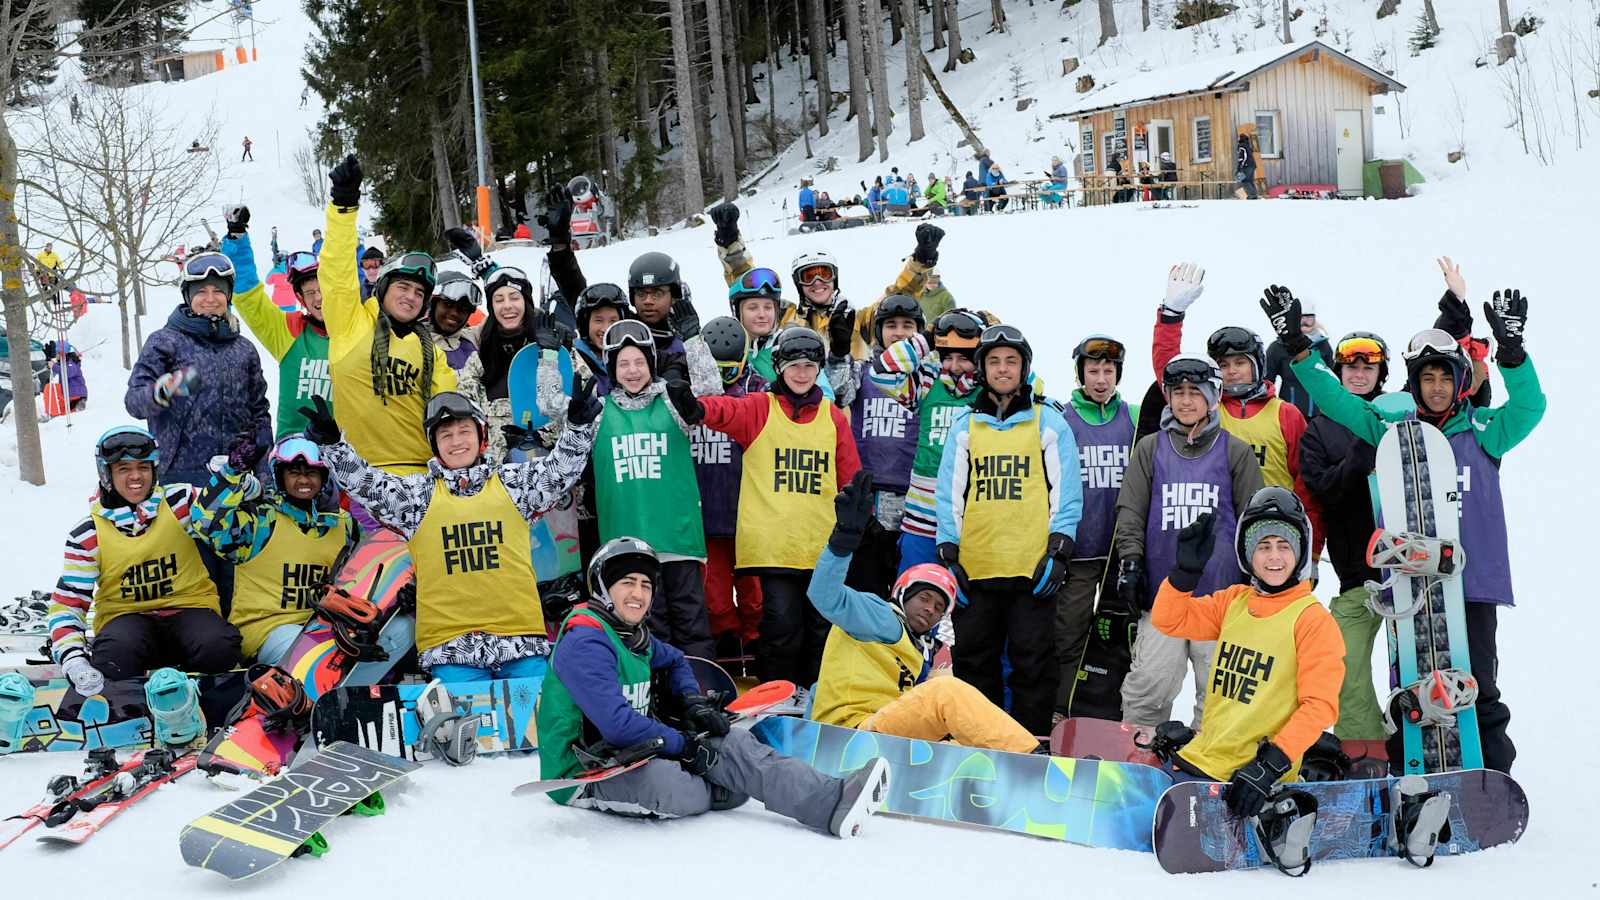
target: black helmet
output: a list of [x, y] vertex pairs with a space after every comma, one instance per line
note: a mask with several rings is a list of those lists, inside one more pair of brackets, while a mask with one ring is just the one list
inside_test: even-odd
[[1251, 360], [1254, 370], [1254, 381], [1244, 385], [1224, 385], [1223, 394], [1234, 397], [1247, 396], [1255, 393], [1266, 380], [1265, 347], [1261, 339], [1254, 331], [1238, 326], [1227, 326], [1214, 331], [1207, 341], [1207, 354], [1220, 365], [1223, 358], [1236, 355], [1245, 355]]
[[721, 373], [724, 384], [730, 384], [743, 374], [748, 354], [748, 335], [739, 321], [731, 316], [719, 316], [704, 324], [701, 335], [716, 362]]
[[808, 361], [816, 363], [820, 369], [825, 363], [826, 355], [826, 345], [818, 333], [808, 328], [800, 326], [791, 326], [780, 331], [773, 346], [772, 361], [775, 372], [780, 374], [788, 364], [800, 361]]
[[488, 424], [487, 417], [474, 401], [465, 395], [453, 390], [435, 394], [430, 398], [425, 408], [423, 425], [433, 453], [438, 455], [435, 433], [438, 427], [446, 422], [458, 420], [471, 420], [477, 424], [481, 446], [487, 446]]
[[1078, 382], [1082, 385], [1084, 378], [1084, 362], [1091, 359], [1114, 362], [1118, 383], [1121, 380], [1126, 352], [1125, 346], [1115, 338], [1102, 334], [1092, 334], [1078, 343], [1073, 352], [1073, 358]]
[[647, 542], [638, 538], [623, 536], [608, 541], [594, 553], [587, 570], [587, 588], [592, 599], [608, 610], [614, 609], [614, 604], [609, 592], [609, 586], [625, 575], [642, 572], [651, 579], [653, 586], [660, 586], [660, 563], [657, 554]]
[[1274, 521], [1281, 522], [1297, 535], [1299, 543], [1295, 581], [1303, 580], [1310, 575], [1312, 564], [1312, 533], [1310, 521], [1303, 504], [1293, 492], [1281, 487], [1269, 486], [1256, 491], [1238, 519], [1235, 538], [1236, 557], [1242, 572], [1253, 577], [1250, 560], [1254, 547], [1246, 547], [1246, 536], [1252, 526], [1262, 522]]
[[625, 319], [612, 324], [604, 334], [602, 352], [608, 376], [615, 382], [617, 369], [617, 358], [621, 350], [628, 346], [635, 346], [644, 354], [652, 380], [656, 373], [656, 356], [655, 343], [650, 329], [643, 322], [633, 319]]
[[628, 284], [630, 300], [634, 291], [642, 287], [658, 286], [665, 285], [670, 287], [675, 300], [683, 297], [682, 283], [678, 265], [669, 255], [655, 251], [644, 253], [635, 259], [629, 269]]
[[1021, 354], [1023, 365], [1022, 382], [1026, 384], [1031, 370], [1032, 354], [1031, 347], [1019, 329], [1012, 325], [998, 324], [985, 328], [980, 337], [974, 356], [977, 377], [980, 383], [987, 387], [985, 365], [985, 359], [990, 352], [1001, 347], [1010, 347], [1015, 349]]
[[871, 328], [873, 341], [877, 347], [883, 347], [882, 326], [887, 319], [895, 317], [906, 317], [914, 320], [919, 331], [923, 330], [926, 324], [924, 315], [920, 305], [913, 297], [901, 294], [891, 294], [879, 301], [875, 308]]
[[1404, 355], [1407, 377], [1407, 389], [1416, 401], [1420, 410], [1422, 406], [1419, 387], [1421, 372], [1429, 364], [1443, 365], [1451, 371], [1456, 387], [1451, 413], [1470, 392], [1473, 375], [1471, 360], [1458, 341], [1442, 329], [1432, 328], [1421, 331], [1411, 339]]
[[620, 286], [610, 283], [598, 283], [587, 286], [578, 297], [575, 312], [576, 322], [580, 337], [587, 341], [591, 315], [597, 309], [610, 307], [617, 310], [622, 320], [633, 318], [634, 314], [632, 305], [627, 295]]
[[952, 309], [938, 316], [933, 327], [933, 346], [938, 352], [954, 351], [969, 355], [976, 350], [980, 338], [986, 326], [982, 318], [972, 311], [961, 309]]

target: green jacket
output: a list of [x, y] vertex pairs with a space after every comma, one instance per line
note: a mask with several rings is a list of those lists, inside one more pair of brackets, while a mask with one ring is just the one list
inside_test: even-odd
[[[1073, 408], [1085, 422], [1091, 425], [1103, 425], [1110, 421], [1124, 402], [1118, 393], [1114, 393], [1104, 405], [1091, 401], [1080, 387], [1072, 392], [1069, 402]], [[1128, 403], [1130, 419], [1137, 424], [1139, 417], [1139, 408], [1137, 404]]]

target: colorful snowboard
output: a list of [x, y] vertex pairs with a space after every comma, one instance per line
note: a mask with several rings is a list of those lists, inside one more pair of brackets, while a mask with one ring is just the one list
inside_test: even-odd
[[[1161, 798], [1154, 819], [1153, 837], [1158, 861], [1168, 873], [1194, 873], [1256, 868], [1269, 865], [1249, 828], [1226, 810], [1224, 783], [1188, 782], [1172, 786]], [[1391, 831], [1389, 788], [1395, 778], [1369, 780], [1297, 783], [1290, 787], [1313, 794], [1318, 800], [1317, 820], [1310, 840], [1313, 861], [1396, 857], [1386, 844]], [[1438, 845], [1437, 856], [1458, 855], [1516, 841], [1526, 829], [1529, 815], [1528, 799], [1520, 786], [1507, 775], [1491, 770], [1480, 769], [1425, 775], [1430, 788], [1453, 794], [1450, 816], [1451, 841]]]
[[1018, 754], [903, 738], [827, 725], [799, 718], [772, 716], [758, 721], [753, 730], [757, 737], [780, 752], [806, 762], [835, 777], [855, 770], [876, 756], [886, 757], [892, 768], [890, 797], [882, 811], [911, 817], [983, 826], [1096, 847], [1144, 851], [1152, 850], [1149, 825], [1161, 793], [1173, 783], [1170, 775], [1158, 769], [1135, 764]]
[[[578, 515], [572, 491], [558, 504], [538, 519], [531, 528], [532, 561], [537, 580], [542, 583], [579, 572], [582, 564], [578, 536]], [[536, 431], [551, 420], [537, 409], [537, 378], [541, 347], [530, 345], [523, 348], [513, 359], [508, 378], [509, 399], [512, 407], [512, 423]], [[564, 349], [558, 353], [558, 369], [561, 373], [563, 393], [570, 395], [573, 381], [573, 368], [570, 352]], [[507, 456], [509, 461], [520, 462], [546, 455], [548, 451], [541, 448], [532, 452], [510, 449]]]
[[395, 783], [420, 766], [340, 741], [304, 758], [280, 777], [188, 824], [179, 835], [180, 852], [188, 865], [214, 870], [233, 880], [254, 876], [293, 856], [313, 834], [366, 798]]
[[247, 716], [217, 732], [199, 754], [199, 767], [209, 772], [225, 771], [254, 776], [276, 776], [298, 750], [303, 740], [297, 729], [269, 729], [265, 717], [258, 713]]
[[[349, 742], [390, 756], [419, 761], [433, 758], [428, 752], [415, 749], [421, 727], [414, 704], [427, 685], [412, 684], [338, 688], [319, 697], [312, 712], [312, 738], [319, 748], [337, 741]], [[478, 754], [537, 750], [535, 709], [543, 678], [519, 678], [479, 682], [447, 683], [451, 698], [460, 706], [465, 705], [469, 714], [479, 714]]]
[[[531, 431], [541, 428], [551, 420], [537, 408], [537, 379], [542, 350], [537, 344], [529, 344], [521, 349], [513, 358], [507, 377], [508, 388], [512, 410], [512, 423]], [[570, 396], [573, 383], [573, 365], [570, 352], [564, 348], [557, 352], [557, 364], [562, 382], [562, 392]]]
[[1127, 762], [1160, 767], [1160, 762], [1154, 753], [1138, 745], [1149, 741], [1153, 729], [1129, 723], [1082, 717], [1070, 717], [1059, 722], [1052, 731], [1050, 738], [1050, 751], [1054, 756]]
[[[412, 612], [401, 610], [403, 588], [413, 582], [413, 568], [406, 542], [393, 532], [386, 529], [368, 537], [350, 553], [334, 582], [353, 596], [364, 597], [376, 605], [386, 620], [380, 643], [390, 643], [389, 661], [374, 667], [363, 667], [363, 680], [373, 683], [397, 663], [408, 647], [401, 646], [397, 636], [411, 636], [415, 631], [405, 628], [405, 622], [390, 626], [397, 616], [412, 617]], [[319, 615], [312, 615], [279, 665], [304, 684], [307, 695], [313, 699], [337, 685], [350, 683], [350, 670], [358, 664], [337, 648], [331, 624]]]

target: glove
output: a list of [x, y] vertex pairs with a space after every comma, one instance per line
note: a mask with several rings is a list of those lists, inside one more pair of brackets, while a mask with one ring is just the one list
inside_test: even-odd
[[1036, 567], [1033, 578], [1033, 596], [1041, 598], [1053, 598], [1065, 582], [1068, 574], [1068, 564], [1072, 556], [1074, 545], [1073, 540], [1065, 534], [1051, 533], [1048, 539], [1046, 552]]
[[238, 435], [230, 445], [227, 456], [229, 467], [236, 473], [252, 472], [267, 452], [267, 447], [258, 445], [255, 439], [255, 432], [253, 428]]
[[1141, 609], [1148, 590], [1144, 558], [1135, 556], [1121, 558], [1116, 585], [1116, 596], [1126, 614], [1134, 614]]
[[857, 314], [841, 301], [831, 312], [827, 329], [829, 342], [829, 354], [831, 358], [840, 359], [849, 357], [851, 353], [852, 338]]
[[1272, 741], [1263, 741], [1254, 760], [1237, 769], [1231, 778], [1225, 800], [1230, 812], [1241, 819], [1257, 815], [1264, 806], [1274, 786], [1291, 768], [1290, 760]]
[[679, 757], [685, 770], [696, 777], [704, 777], [710, 769], [716, 765], [719, 755], [716, 748], [712, 746], [701, 736], [687, 732], [680, 732], [683, 738], [684, 745]]
[[603, 406], [601, 399], [595, 396], [597, 379], [590, 379], [575, 386], [568, 405], [567, 416], [568, 423], [575, 426], [585, 426], [594, 422], [600, 414]]
[[312, 396], [313, 407], [301, 407], [298, 411], [307, 421], [304, 433], [307, 438], [320, 445], [331, 445], [339, 442], [342, 432], [325, 397]]
[[1301, 330], [1302, 307], [1300, 302], [1286, 286], [1272, 285], [1265, 289], [1259, 303], [1260, 307], [1270, 320], [1272, 327], [1284, 349], [1292, 359], [1310, 348], [1311, 341]]
[[88, 657], [80, 653], [75, 653], [62, 663], [63, 672], [79, 695], [86, 697], [101, 694], [104, 689], [105, 679], [102, 673], [93, 666]]
[[1434, 327], [1445, 331], [1458, 340], [1470, 335], [1473, 323], [1470, 309], [1464, 299], [1460, 298], [1451, 290], [1447, 290], [1438, 302], [1439, 316], [1435, 319]]
[[698, 398], [696, 398], [689, 383], [680, 379], [667, 380], [666, 390], [669, 401], [682, 420], [686, 423], [692, 425], [698, 424], [704, 417], [704, 409]]
[[573, 200], [570, 190], [563, 184], [556, 184], [545, 193], [546, 211], [544, 222], [549, 232], [551, 245], [570, 245], [572, 241], [571, 230], [571, 221], [573, 209]]
[[329, 173], [330, 185], [330, 198], [335, 206], [351, 209], [359, 205], [361, 184], [363, 175], [360, 164], [354, 155], [350, 154]]
[[827, 542], [828, 548], [837, 556], [848, 557], [857, 550], [874, 515], [873, 478], [871, 473], [864, 469], [857, 472], [851, 482], [834, 497], [836, 523]]
[[936, 551], [939, 561], [948, 569], [956, 579], [960, 593], [957, 599], [958, 605], [965, 606], [968, 602], [967, 597], [971, 592], [970, 580], [959, 561], [959, 547], [956, 543], [946, 542], [938, 545]]
[[515, 424], [505, 424], [501, 429], [508, 449], [524, 450], [525, 451], [534, 449], [538, 443], [534, 432]]
[[1180, 263], [1173, 266], [1169, 271], [1165, 298], [1162, 305], [1163, 312], [1173, 317], [1181, 317], [1190, 305], [1198, 299], [1204, 290], [1203, 281], [1206, 271], [1195, 263]]
[[1484, 311], [1497, 343], [1496, 360], [1501, 367], [1510, 368], [1522, 365], [1526, 357], [1523, 345], [1523, 336], [1527, 315], [1527, 300], [1515, 289], [1494, 292], [1492, 300], [1484, 302]]
[[1181, 591], [1192, 591], [1197, 585], [1211, 557], [1215, 544], [1214, 513], [1206, 511], [1179, 532], [1174, 566], [1168, 578], [1173, 587]]
[[682, 340], [686, 341], [701, 334], [701, 324], [697, 311], [688, 297], [684, 296], [674, 301], [668, 312], [668, 325]]
[[724, 202], [711, 209], [710, 215], [715, 226], [715, 231], [713, 237], [714, 243], [719, 247], [726, 248], [738, 240], [740, 235], [738, 227], [739, 211], [736, 205], [728, 202]]
[[682, 721], [692, 728], [694, 732], [712, 737], [720, 737], [729, 734], [730, 724], [727, 715], [717, 703], [707, 696], [699, 694], [690, 694], [683, 697]]
[[187, 397], [199, 386], [200, 378], [197, 368], [193, 366], [187, 366], [161, 376], [154, 382], [153, 393], [155, 403], [164, 408], [169, 406], [175, 397]]
[[445, 235], [446, 241], [452, 248], [452, 255], [468, 265], [474, 277], [482, 279], [495, 268], [495, 264], [483, 254], [479, 240], [471, 231], [461, 227], [446, 229]]
[[538, 346], [545, 350], [555, 350], [565, 347], [571, 348], [576, 337], [576, 333], [573, 328], [551, 316], [541, 316], [542, 322], [535, 328], [535, 340]]
[[248, 207], [242, 204], [236, 204], [224, 208], [223, 216], [226, 226], [226, 235], [233, 236], [245, 234], [248, 228], [250, 213]]
[[911, 257], [917, 262], [925, 267], [931, 267], [936, 265], [938, 261], [938, 246], [944, 235], [943, 229], [928, 223], [922, 223], [915, 230], [916, 246]]

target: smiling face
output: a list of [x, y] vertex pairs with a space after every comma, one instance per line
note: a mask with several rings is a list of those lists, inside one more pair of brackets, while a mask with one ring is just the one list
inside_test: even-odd
[[900, 340], [913, 336], [917, 331], [917, 322], [909, 316], [892, 316], [884, 321], [881, 326], [882, 344], [886, 347]]
[[1282, 587], [1294, 577], [1296, 565], [1295, 554], [1291, 544], [1279, 536], [1267, 536], [1260, 541], [1252, 552], [1251, 561], [1252, 573], [1258, 581], [1270, 588], [1276, 589]]
[[1016, 392], [1022, 383], [1024, 368], [1022, 354], [1014, 347], [998, 347], [989, 351], [984, 358], [984, 379], [987, 387], [997, 395], [1008, 396]]
[[1222, 384], [1226, 386], [1247, 385], [1253, 383], [1256, 379], [1254, 363], [1249, 356], [1241, 355], [1229, 355], [1221, 358], [1217, 363], [1221, 374]]
[[1209, 407], [1206, 397], [1199, 387], [1191, 384], [1178, 384], [1167, 387], [1168, 404], [1178, 422], [1187, 427], [1192, 427], [1206, 417]]
[[309, 501], [319, 493], [324, 483], [324, 470], [301, 463], [294, 463], [283, 469], [283, 486], [286, 493], [292, 500]]
[[831, 304], [835, 290], [833, 280], [814, 279], [802, 286], [802, 294], [809, 303], [814, 306], [826, 306]]
[[222, 288], [214, 284], [202, 283], [193, 288], [189, 296], [189, 307], [195, 314], [203, 316], [221, 316], [226, 313], [229, 300], [227, 292]]
[[613, 324], [621, 320], [621, 313], [614, 307], [605, 306], [594, 309], [589, 314], [586, 338], [591, 347], [598, 348], [603, 346], [605, 332]]
[[437, 332], [446, 336], [456, 334], [467, 322], [469, 313], [457, 305], [447, 302], [436, 302], [433, 307], [432, 314], [432, 319]]
[[975, 371], [975, 364], [970, 355], [964, 352], [952, 351], [940, 353], [940, 359], [941, 371], [945, 374], [955, 377], [967, 375]]
[[1428, 412], [1438, 415], [1448, 412], [1454, 403], [1456, 389], [1453, 374], [1448, 366], [1440, 364], [1431, 364], [1423, 367], [1418, 378], [1419, 398]]
[[752, 338], [762, 338], [771, 334], [776, 327], [777, 317], [777, 303], [773, 298], [757, 297], [741, 300], [738, 309], [738, 316], [740, 323]]
[[393, 320], [399, 322], [411, 322], [419, 317], [426, 299], [426, 294], [421, 284], [408, 278], [392, 278], [380, 302], [385, 313]]
[[802, 360], [788, 364], [779, 375], [791, 392], [797, 395], [804, 395], [815, 385], [820, 369], [816, 363], [808, 360]]
[[1112, 361], [1100, 359], [1084, 359], [1083, 364], [1083, 389], [1086, 396], [1096, 403], [1106, 403], [1117, 391], [1117, 365]]
[[648, 362], [642, 350], [634, 346], [627, 346], [618, 351], [615, 380], [627, 393], [636, 394], [644, 390], [652, 380]]
[[434, 439], [440, 461], [447, 469], [459, 469], [468, 467], [475, 463], [481, 452], [481, 443], [477, 423], [468, 419], [458, 419], [445, 422], [435, 429]]
[[932, 631], [948, 610], [948, 601], [940, 591], [925, 588], [910, 595], [904, 602], [904, 609], [909, 627], [916, 634], [926, 634]]
[[1341, 383], [1350, 393], [1359, 396], [1366, 396], [1377, 386], [1381, 366], [1361, 360], [1341, 364], [1340, 371]]
[[654, 285], [634, 288], [632, 292], [632, 299], [639, 319], [649, 325], [658, 325], [666, 319], [674, 298], [671, 287], [666, 285]]
[[491, 306], [497, 323], [505, 330], [514, 332], [520, 329], [525, 313], [526, 302], [521, 290], [514, 286], [506, 285], [497, 288], [491, 298]]
[[154, 464], [148, 461], [120, 460], [112, 463], [110, 469], [112, 486], [118, 495], [128, 502], [135, 504], [142, 502], [151, 495], [154, 485]]
[[643, 621], [648, 614], [653, 598], [653, 583], [649, 577], [641, 573], [632, 573], [623, 576], [607, 588], [617, 617], [628, 625], [636, 625]]
[[322, 321], [322, 296], [319, 283], [314, 276], [302, 282], [297, 292], [297, 296], [302, 306], [310, 316], [318, 321]]

